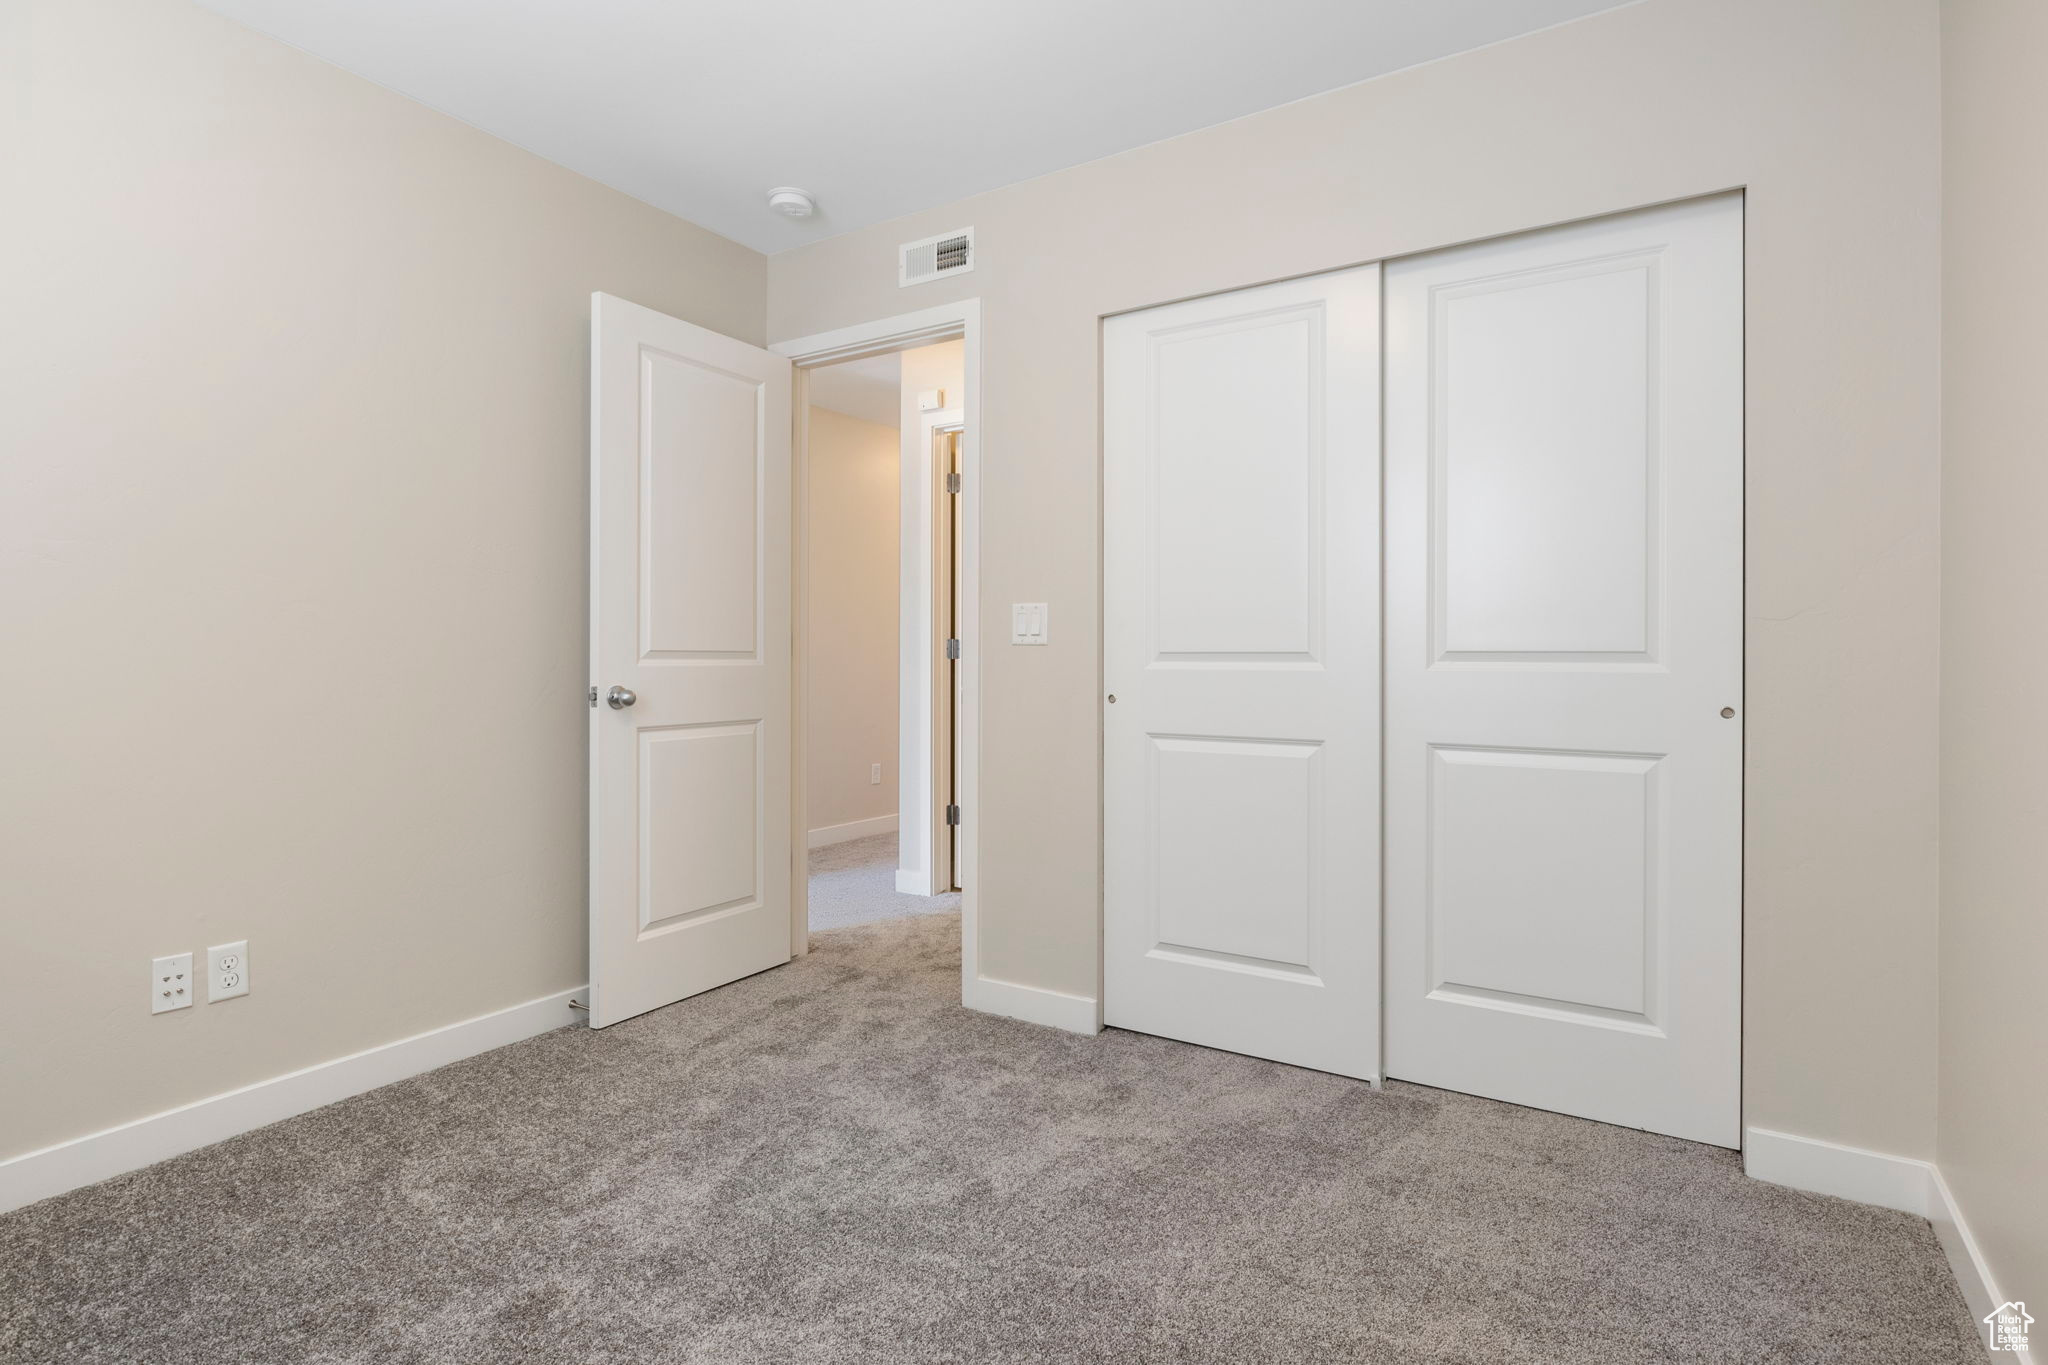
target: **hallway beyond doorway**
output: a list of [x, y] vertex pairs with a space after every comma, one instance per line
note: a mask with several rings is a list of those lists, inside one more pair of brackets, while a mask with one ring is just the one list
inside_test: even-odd
[[890, 919], [958, 912], [961, 898], [957, 891], [927, 898], [898, 892], [895, 888], [898, 834], [892, 832], [812, 849], [809, 853], [810, 900], [809, 904], [810, 928], [816, 932]]

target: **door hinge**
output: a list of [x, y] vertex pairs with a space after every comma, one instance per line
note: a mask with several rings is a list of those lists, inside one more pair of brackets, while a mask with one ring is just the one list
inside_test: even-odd
[[957, 472], [948, 472], [945, 477], [945, 491], [949, 494], [957, 494], [961, 492], [961, 474]]
[[598, 704], [599, 698], [599, 690], [596, 685], [590, 685], [588, 692], [588, 703], [591, 708], [595, 708]]
[[946, 825], [951, 826], [957, 826], [961, 823], [960, 814], [960, 807], [956, 804], [949, 804], [946, 808]]
[[945, 658], [949, 660], [956, 660], [960, 658], [961, 641], [957, 638], [948, 638], [945, 643]]

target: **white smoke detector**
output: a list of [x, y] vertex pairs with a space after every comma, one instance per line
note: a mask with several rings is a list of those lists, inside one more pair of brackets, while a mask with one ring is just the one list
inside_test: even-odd
[[799, 188], [786, 186], [773, 189], [768, 194], [768, 203], [771, 208], [791, 218], [803, 218], [811, 216], [815, 211], [815, 201], [808, 193]]

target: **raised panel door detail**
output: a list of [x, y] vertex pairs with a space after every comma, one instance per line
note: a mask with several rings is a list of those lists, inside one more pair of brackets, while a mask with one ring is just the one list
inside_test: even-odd
[[1385, 274], [1385, 1018], [1389, 1076], [1731, 1147], [1740, 1137], [1743, 680], [1743, 200], [1731, 193], [1455, 247], [1390, 264]]
[[1154, 797], [1155, 935], [1158, 949], [1215, 955], [1220, 960], [1307, 970], [1311, 964], [1315, 906], [1314, 835], [1319, 823], [1315, 786], [1316, 745], [1231, 739], [1156, 737], [1151, 782]]
[[1364, 1079], [1379, 1075], [1380, 511], [1379, 267], [1366, 266], [1113, 316], [1102, 325], [1103, 1019], [1105, 1024]]
[[691, 726], [641, 731], [640, 855], [642, 932], [657, 932], [719, 912], [752, 906], [759, 894], [758, 821], [761, 769], [758, 724]]
[[790, 361], [614, 296], [592, 297], [590, 682], [597, 695], [617, 686], [635, 694], [633, 704], [615, 709], [598, 700], [589, 707], [589, 1023], [600, 1029], [789, 960], [795, 945], [792, 912]]
[[1428, 988], [1445, 997], [1583, 1013], [1590, 1022], [1651, 1021], [1655, 959], [1656, 757], [1439, 747], [1432, 749], [1429, 788]]
[[755, 381], [657, 350], [643, 351], [641, 551], [645, 564], [641, 610], [642, 658], [651, 661], [719, 656], [749, 658], [755, 653], [760, 605], [759, 525], [761, 514], [760, 385]]
[[1655, 455], [1652, 435], [1654, 258], [1539, 271], [1434, 291], [1432, 326], [1433, 567], [1437, 647], [1440, 658], [1581, 658], [1651, 655], [1655, 601]]
[[1308, 655], [1313, 646], [1319, 576], [1316, 508], [1320, 497], [1322, 309], [1309, 306], [1168, 333], [1155, 339], [1152, 361], [1152, 516], [1156, 550], [1153, 587], [1157, 652], [1166, 659]]

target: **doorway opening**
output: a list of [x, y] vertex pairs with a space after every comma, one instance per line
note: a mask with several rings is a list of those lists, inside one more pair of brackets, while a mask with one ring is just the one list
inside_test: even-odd
[[938, 325], [898, 326], [904, 319], [776, 347], [796, 361], [795, 657], [799, 719], [793, 765], [795, 841], [804, 859], [794, 890], [792, 951], [807, 951], [811, 935], [883, 920], [961, 913], [964, 943], [971, 943], [972, 691], [973, 444], [969, 419], [972, 345], [966, 324], [971, 305]]

